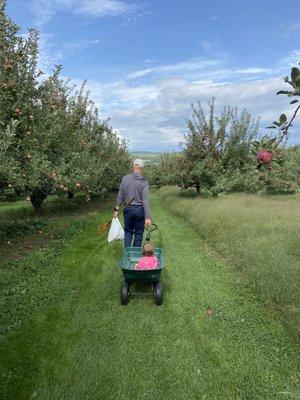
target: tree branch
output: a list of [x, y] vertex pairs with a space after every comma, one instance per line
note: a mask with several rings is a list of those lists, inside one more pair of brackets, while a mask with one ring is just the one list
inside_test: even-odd
[[300, 109], [300, 105], [299, 104], [295, 111], [290, 121], [286, 127], [282, 129], [282, 135], [280, 139], [276, 145], [275, 148], [276, 149], [282, 141], [287, 134], [288, 133], [288, 129], [291, 127], [294, 120], [297, 114]]

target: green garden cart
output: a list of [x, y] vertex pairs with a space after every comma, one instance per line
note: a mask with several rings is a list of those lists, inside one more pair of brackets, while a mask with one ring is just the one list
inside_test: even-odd
[[[129, 247], [124, 250], [123, 256], [120, 262], [120, 267], [123, 273], [124, 279], [124, 283], [122, 284], [120, 296], [122, 305], [127, 305], [130, 299], [131, 293], [130, 288], [132, 283], [147, 283], [151, 285], [154, 300], [156, 305], [161, 305], [163, 301], [163, 287], [160, 281], [161, 273], [164, 266], [164, 256], [162, 248], [154, 248], [154, 256], [156, 256], [159, 262], [158, 268], [151, 270], [136, 270], [136, 265], [142, 256], [142, 248], [138, 247]], [[152, 224], [151, 228], [147, 228], [146, 242], [151, 240], [151, 232], [157, 229], [157, 224]]]

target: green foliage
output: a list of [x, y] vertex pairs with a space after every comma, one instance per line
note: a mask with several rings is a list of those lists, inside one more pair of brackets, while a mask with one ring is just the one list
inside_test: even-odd
[[[285, 94], [289, 97], [298, 96], [300, 96], [300, 69], [294, 66], [291, 70], [291, 74], [290, 79], [287, 75], [284, 79], [284, 81], [292, 86], [293, 90], [288, 91], [284, 91], [282, 90], [278, 92], [277, 91], [277, 95], [281, 94]], [[289, 104], [294, 104], [294, 103], [298, 102], [298, 100], [294, 100]]]
[[[292, 124], [297, 114], [300, 109], [300, 105], [298, 105], [294, 112], [292, 116], [289, 121], [285, 114], [281, 114], [278, 121], [273, 121], [272, 125], [268, 126], [267, 129], [278, 129], [278, 136], [274, 138], [274, 142], [272, 148], [269, 150], [276, 149], [283, 140], [287, 140], [288, 131]], [[291, 86], [292, 86], [292, 90], [280, 90], [276, 95], [285, 95], [289, 98], [296, 96], [300, 96], [300, 69], [294, 66], [291, 70], [291, 77], [286, 76], [283, 80]], [[299, 102], [298, 98], [290, 101], [290, 104], [295, 104]]]
[[182, 152], [179, 158], [177, 173], [177, 183], [183, 188], [196, 187], [198, 193], [202, 189], [210, 190], [213, 194], [217, 194], [222, 190], [219, 184], [220, 179], [226, 175], [227, 177], [237, 171], [241, 171], [251, 162], [250, 151], [252, 142], [257, 135], [258, 129], [258, 122], [253, 121], [251, 115], [245, 110], [239, 112], [237, 108], [227, 107], [225, 106], [219, 118], [215, 112], [214, 98], [209, 104], [208, 117], [199, 103], [197, 107], [193, 107], [193, 113], [191, 119], [187, 120], [188, 126], [188, 132], [185, 137], [186, 141]]
[[[149, 167], [150, 182], [158, 186], [178, 184], [182, 189], [196, 188], [197, 193], [201, 192], [202, 196], [216, 196], [222, 193], [238, 192], [255, 193], [293, 193], [298, 190], [300, 185], [299, 174], [300, 163], [298, 158], [287, 149], [277, 146], [278, 140], [267, 135], [259, 137], [258, 132], [258, 122], [253, 120], [250, 114], [245, 110], [239, 112], [237, 108], [224, 107], [220, 117], [216, 116], [214, 100], [209, 103], [208, 116], [199, 103], [197, 107], [193, 107], [193, 113], [191, 118], [188, 122], [188, 132], [185, 137], [186, 141], [181, 152], [170, 156], [164, 155], [159, 164]], [[257, 162], [260, 153], [267, 153], [270, 159], [265, 163]], [[286, 115], [281, 115], [280, 120], [282, 124], [286, 124]]]
[[267, 193], [274, 194], [278, 193], [287, 194], [295, 193], [299, 187], [296, 181], [294, 172], [288, 168], [284, 167], [285, 168], [277, 168], [265, 170], [263, 173], [257, 170], [250, 168], [242, 173], [238, 172], [225, 181], [224, 182], [224, 191], [228, 193], [233, 192], [260, 193]]
[[267, 168], [263, 167], [260, 169], [255, 168], [255, 165], [250, 163], [243, 168], [220, 175], [214, 180], [214, 185], [201, 190], [201, 195], [217, 195], [221, 193], [243, 192], [248, 193], [291, 194], [296, 192], [299, 188], [299, 172], [297, 176], [296, 170], [290, 161], [286, 161], [286, 163], [283, 167], [279, 166], [274, 166], [271, 168]]
[[51, 76], [42, 80], [43, 72], [37, 69], [38, 45], [38, 34], [36, 30], [30, 29], [27, 37], [18, 36], [18, 27], [7, 17], [3, 5], [0, 16], [1, 46], [0, 66], [0, 190], [14, 190], [18, 193], [29, 197], [35, 208], [39, 210], [44, 199], [50, 194], [67, 194], [71, 197], [77, 192], [82, 191], [88, 200], [91, 194], [102, 196], [109, 191], [116, 188], [120, 178], [129, 165], [129, 157], [125, 142], [120, 140], [108, 123], [99, 121], [98, 112], [85, 89], [85, 83], [78, 90], [61, 78], [61, 66], [56, 66]]
[[179, 153], [163, 153], [158, 158], [155, 163], [146, 164], [145, 173], [149, 181], [150, 185], [160, 187], [166, 185], [171, 185], [176, 184], [176, 177], [175, 172], [177, 168]]

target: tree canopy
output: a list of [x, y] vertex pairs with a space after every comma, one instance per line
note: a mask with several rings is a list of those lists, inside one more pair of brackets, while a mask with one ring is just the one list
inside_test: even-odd
[[48, 195], [68, 193], [71, 198], [75, 192], [84, 191], [88, 200], [91, 194], [102, 195], [117, 187], [120, 177], [128, 167], [129, 157], [125, 142], [121, 140], [106, 121], [100, 121], [97, 109], [83, 83], [79, 89], [61, 77], [61, 66], [54, 67], [52, 75], [48, 76], [38, 69], [38, 31], [30, 28], [26, 37], [18, 35], [19, 29], [5, 13], [5, 5], [2, 1], [0, 12], [0, 161], [0, 190], [12, 190], [18, 194], [28, 195], [35, 209], [39, 210], [43, 201]]

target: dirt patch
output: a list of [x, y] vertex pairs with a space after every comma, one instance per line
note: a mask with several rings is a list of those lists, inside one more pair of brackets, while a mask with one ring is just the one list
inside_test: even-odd
[[47, 235], [43, 233], [39, 233], [35, 235], [25, 236], [18, 239], [10, 240], [5, 243], [0, 245], [0, 263], [4, 263], [8, 261], [18, 261], [24, 258], [34, 252], [41, 249], [46, 249], [49, 242], [58, 238], [58, 235]]
[[[64, 199], [57, 199], [53, 201], [45, 202], [43, 215], [36, 217], [31, 216], [42, 223], [38, 224], [27, 234], [20, 231], [8, 238], [0, 244], [0, 264], [12, 261], [19, 261], [36, 251], [46, 249], [48, 244], [53, 240], [59, 240], [60, 236], [69, 226], [72, 221], [76, 221], [84, 218], [91, 213], [108, 210], [112, 208], [113, 201], [110, 198], [105, 200], [93, 199], [89, 202], [76, 200], [68, 201]], [[14, 215], [11, 212], [10, 219], [13, 225], [14, 220], [23, 222], [22, 215]], [[28, 215], [23, 215], [24, 219], [29, 218]], [[5, 220], [7, 215], [1, 216]], [[45, 228], [45, 234], [43, 231]]]

